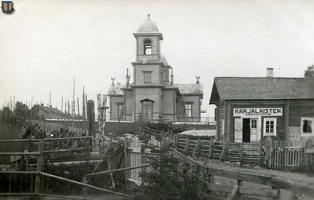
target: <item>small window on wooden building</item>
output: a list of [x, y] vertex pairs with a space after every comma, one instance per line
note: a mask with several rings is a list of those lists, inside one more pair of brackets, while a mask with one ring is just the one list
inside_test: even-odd
[[313, 127], [314, 122], [314, 118], [301, 118], [301, 134], [304, 136], [314, 134]]
[[192, 104], [188, 103], [186, 104], [185, 105], [185, 109], [186, 117], [192, 117]]
[[145, 39], [144, 42], [144, 55], [148, 55], [152, 54], [152, 43], [150, 39]]
[[264, 136], [276, 136], [276, 131], [277, 125], [276, 118], [264, 118], [264, 128], [263, 133], [264, 131]]
[[251, 128], [257, 128], [257, 119], [251, 119]]

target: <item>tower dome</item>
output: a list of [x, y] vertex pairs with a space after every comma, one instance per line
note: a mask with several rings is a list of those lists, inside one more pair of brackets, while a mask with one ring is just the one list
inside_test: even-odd
[[164, 64], [165, 65], [169, 65], [166, 58], [163, 54], [161, 54], [160, 58], [160, 62], [161, 60]]
[[150, 14], [148, 14], [148, 19], [140, 25], [139, 30], [136, 32], [141, 33], [159, 33], [158, 27], [157, 27], [156, 23], [150, 20]]

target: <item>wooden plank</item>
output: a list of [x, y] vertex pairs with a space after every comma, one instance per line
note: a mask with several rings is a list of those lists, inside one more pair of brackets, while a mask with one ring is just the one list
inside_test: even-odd
[[207, 184], [207, 188], [209, 191], [224, 192], [229, 192], [227, 193], [231, 192], [232, 188], [233, 190], [233, 186], [232, 185], [220, 184], [209, 183]]
[[239, 187], [239, 193], [243, 195], [248, 195], [264, 197], [277, 197], [277, 189], [269, 188], [264, 188], [262, 189], [258, 188], [254, 188], [250, 187], [250, 188], [245, 187], [241, 187], [240, 189]]
[[9, 156], [11, 155], [20, 156], [18, 155], [23, 156], [23, 155], [30, 156], [39, 156], [40, 154], [40, 152], [0, 152], [0, 156]]
[[91, 185], [83, 183], [76, 181], [61, 177], [49, 174], [42, 172], [39, 173], [43, 176], [44, 176], [60, 180], [70, 183], [72, 183], [78, 185], [83, 186], [100, 191], [106, 192], [114, 194], [121, 196], [123, 196], [127, 198], [131, 198], [132, 199], [133, 197], [122, 193], [116, 192], [109, 190], [101, 188]]
[[234, 199], [234, 198], [238, 191], [239, 187], [239, 185], [235, 185], [231, 191], [231, 193], [227, 198], [227, 200], [231, 200]]
[[40, 173], [36, 171], [35, 171], [0, 171], [0, 174], [30, 174], [35, 175]]
[[298, 194], [302, 194], [307, 196], [312, 197], [314, 196], [314, 186], [310, 185], [306, 185], [288, 180], [287, 179], [283, 179], [278, 177], [273, 177], [272, 176], [271, 181], [273, 185], [274, 186], [283, 189], [291, 191]]

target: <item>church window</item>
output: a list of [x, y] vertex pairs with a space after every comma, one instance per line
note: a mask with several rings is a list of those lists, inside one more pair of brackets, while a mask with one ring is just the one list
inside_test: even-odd
[[151, 76], [152, 72], [150, 71], [146, 71], [142, 73], [144, 73], [144, 83], [151, 83]]
[[123, 115], [123, 104], [119, 104], [117, 105], [118, 107], [118, 114], [117, 112], [118, 116], [118, 119], [121, 119]]
[[186, 117], [192, 117], [192, 104], [188, 103], [189, 104], [185, 104], [185, 109]]
[[152, 54], [152, 44], [150, 43], [152, 43], [150, 39], [146, 39], [145, 41], [144, 39], [144, 55], [148, 55]]

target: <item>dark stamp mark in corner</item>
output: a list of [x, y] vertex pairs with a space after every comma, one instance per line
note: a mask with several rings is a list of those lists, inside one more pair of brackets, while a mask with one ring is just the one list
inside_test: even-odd
[[1, 8], [3, 13], [8, 14], [12, 14], [14, 12], [13, 3], [12, 1], [2, 1], [1, 4]]

